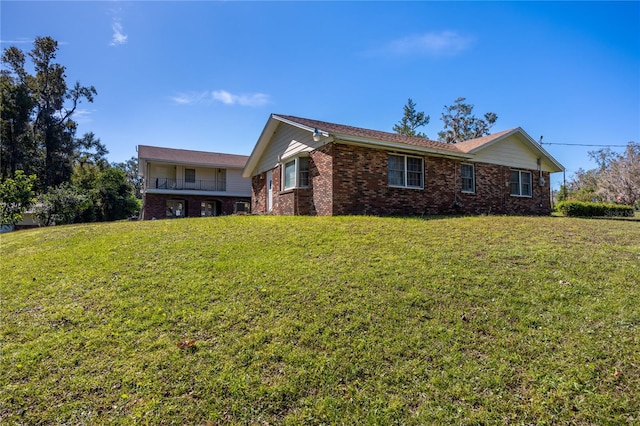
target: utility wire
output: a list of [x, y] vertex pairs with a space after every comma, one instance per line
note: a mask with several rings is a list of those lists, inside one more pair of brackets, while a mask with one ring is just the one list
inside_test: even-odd
[[562, 143], [542, 142], [539, 143], [542, 145], [557, 145], [572, 146], [593, 147], [627, 147], [627, 145], [614, 145], [594, 144], [582, 144]]

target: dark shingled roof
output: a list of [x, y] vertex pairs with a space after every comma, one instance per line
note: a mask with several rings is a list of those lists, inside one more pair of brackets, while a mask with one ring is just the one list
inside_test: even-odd
[[213, 167], [243, 168], [248, 160], [248, 156], [241, 155], [189, 150], [159, 147], [143, 145], [138, 145], [138, 156], [140, 159], [172, 163], [180, 163]]
[[340, 135], [384, 141], [405, 144], [414, 146], [461, 153], [462, 151], [457, 148], [455, 144], [449, 144], [418, 137], [411, 137], [389, 132], [379, 131], [356, 127], [308, 119], [287, 115], [273, 114], [274, 116], [312, 128], [316, 128], [320, 131], [323, 131], [336, 136]]

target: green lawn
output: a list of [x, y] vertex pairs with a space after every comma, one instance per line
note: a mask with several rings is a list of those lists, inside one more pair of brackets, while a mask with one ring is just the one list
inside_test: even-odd
[[556, 218], [482, 217], [411, 219], [361, 217], [231, 217], [85, 225], [31, 230], [2, 235], [0, 330], [0, 423], [11, 424], [638, 424], [640, 420], [640, 223], [636, 221]]

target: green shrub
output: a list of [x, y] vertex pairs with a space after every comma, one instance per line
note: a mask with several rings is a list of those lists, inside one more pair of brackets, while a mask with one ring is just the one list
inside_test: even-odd
[[557, 210], [566, 216], [573, 217], [609, 217], [613, 216], [624, 217], [633, 217], [634, 213], [634, 210], [632, 206], [608, 203], [599, 203], [576, 201], [563, 201], [557, 204]]

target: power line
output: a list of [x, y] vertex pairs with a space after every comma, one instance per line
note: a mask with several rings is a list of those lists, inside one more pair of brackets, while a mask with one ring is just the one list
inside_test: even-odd
[[594, 144], [581, 144], [563, 143], [541, 142], [539, 143], [542, 145], [557, 145], [572, 146], [593, 147], [627, 147], [627, 145], [616, 145]]

